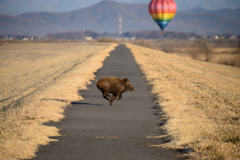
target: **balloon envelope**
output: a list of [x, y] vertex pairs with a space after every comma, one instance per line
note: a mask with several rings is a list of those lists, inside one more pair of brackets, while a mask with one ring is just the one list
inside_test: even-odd
[[175, 15], [177, 10], [177, 6], [174, 0], [152, 0], [149, 4], [149, 12], [152, 17], [162, 30], [166, 29], [165, 28]]

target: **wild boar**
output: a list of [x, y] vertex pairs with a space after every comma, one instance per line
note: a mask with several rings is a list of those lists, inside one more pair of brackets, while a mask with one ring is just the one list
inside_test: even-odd
[[[97, 81], [96, 77], [95, 79], [97, 86], [98, 89], [102, 92], [103, 96], [106, 100], [110, 101], [110, 106], [111, 106], [113, 101], [114, 101], [116, 97], [118, 97], [117, 100], [121, 100], [122, 98], [122, 93], [123, 93], [127, 91], [135, 91], [135, 89], [130, 83], [128, 79], [129, 78], [123, 79], [124, 78], [110, 77], [107, 77], [103, 78], [98, 81]], [[112, 97], [111, 97], [109, 93], [113, 94], [112, 95]]]

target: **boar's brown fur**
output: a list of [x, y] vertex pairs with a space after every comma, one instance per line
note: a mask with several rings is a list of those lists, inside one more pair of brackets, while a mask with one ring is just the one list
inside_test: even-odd
[[[122, 97], [122, 93], [126, 92], [127, 91], [134, 91], [135, 89], [130, 83], [128, 79], [129, 78], [123, 79], [124, 78], [110, 77], [107, 77], [103, 78], [98, 81], [97, 81], [96, 77], [95, 79], [97, 86], [98, 89], [102, 92], [103, 96], [106, 100], [110, 101], [110, 105], [112, 105], [112, 102], [116, 99], [114, 98], [118, 97], [117, 100], [120, 100]], [[112, 97], [111, 97], [109, 93], [113, 94], [112, 95]]]

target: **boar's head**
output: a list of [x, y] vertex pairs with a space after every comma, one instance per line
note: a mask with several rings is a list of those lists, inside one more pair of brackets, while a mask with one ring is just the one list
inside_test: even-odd
[[135, 89], [130, 83], [127, 77], [125, 80], [124, 78], [124, 80], [126, 87], [126, 91], [135, 91]]

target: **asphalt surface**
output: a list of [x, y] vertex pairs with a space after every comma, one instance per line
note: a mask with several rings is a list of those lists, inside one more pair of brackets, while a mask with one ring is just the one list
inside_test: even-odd
[[109, 57], [105, 60], [104, 65], [101, 69], [97, 71], [96, 76], [98, 80], [103, 77], [115, 76], [121, 78], [128, 78], [131, 83], [135, 88], [136, 91], [123, 93], [123, 98], [119, 101], [114, 101], [112, 106], [110, 106], [108, 101], [103, 98], [101, 92], [98, 90], [94, 81], [88, 86], [88, 90], [79, 91], [85, 100], [72, 103], [73, 107], [70, 107], [67, 111], [65, 119], [60, 122], [51, 124], [59, 128], [62, 128], [61, 133], [63, 136], [55, 138], [59, 140], [56, 142], [52, 142], [47, 146], [41, 146], [37, 155], [34, 159], [39, 160], [52, 160], [56, 159], [69, 160], [151, 160], [168, 160], [183, 159], [176, 156], [178, 151], [169, 150], [155, 147], [149, 147], [149, 145], [158, 145], [164, 143], [163, 139], [155, 138], [146, 138], [149, 136], [158, 136], [162, 134], [158, 126], [162, 124], [155, 112], [154, 95], [150, 94], [150, 89], [142, 75], [129, 49], [127, 49], [125, 45], [119, 45], [111, 52]]

